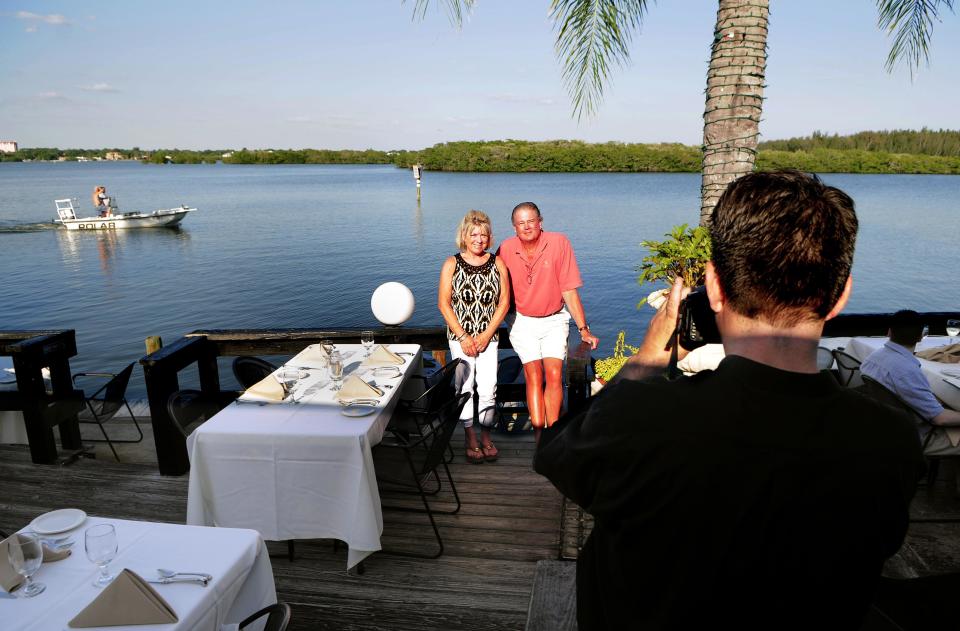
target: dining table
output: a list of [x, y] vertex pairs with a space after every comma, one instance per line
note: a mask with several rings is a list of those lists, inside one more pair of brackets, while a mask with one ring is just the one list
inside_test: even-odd
[[336, 344], [344, 362], [344, 378], [358, 377], [381, 392], [363, 405], [344, 405], [339, 401], [327, 367], [302, 361], [312, 346], [286, 362], [285, 367], [304, 370], [291, 395], [277, 402], [238, 399], [191, 432], [187, 442], [190, 465], [187, 514], [188, 524], [254, 529], [269, 541], [305, 539], [335, 539], [346, 543], [348, 570], [382, 547], [380, 541], [383, 525], [379, 493], [371, 449], [380, 442], [409, 376], [421, 367], [419, 344], [391, 344], [385, 347], [403, 361], [392, 370], [365, 366], [365, 349], [359, 344]]
[[144, 626], [109, 626], [114, 631], [132, 631], [147, 628], [163, 631], [202, 629], [214, 631], [233, 627], [251, 614], [277, 601], [275, 585], [270, 559], [264, 542], [257, 531], [246, 529], [209, 528], [177, 524], [126, 520], [84, 515], [82, 522], [72, 529], [49, 537], [67, 537], [73, 542], [70, 555], [62, 560], [43, 563], [31, 578], [46, 585], [42, 593], [29, 598], [18, 595], [19, 589], [9, 595], [0, 588], [0, 627], [6, 631], [68, 629], [68, 623], [100, 595], [105, 588], [95, 587], [93, 582], [99, 573], [99, 568], [86, 558], [84, 550], [84, 533], [90, 527], [101, 524], [113, 524], [119, 551], [108, 567], [115, 576], [127, 568], [146, 580], [160, 580], [160, 568], [183, 572], [200, 572], [212, 576], [207, 584], [180, 582], [149, 585], [176, 613], [177, 622]]

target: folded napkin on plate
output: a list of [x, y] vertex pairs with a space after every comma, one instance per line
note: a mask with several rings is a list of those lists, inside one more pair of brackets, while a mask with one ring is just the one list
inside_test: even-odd
[[334, 397], [339, 401], [347, 402], [359, 399], [377, 399], [383, 395], [383, 391], [369, 384], [356, 375], [351, 375], [345, 379], [341, 388]]
[[141, 577], [128, 569], [124, 569], [93, 601], [67, 624], [72, 628], [79, 628], [109, 626], [161, 624], [178, 622], [178, 618], [171, 606]]
[[303, 368], [325, 368], [327, 363], [328, 354], [319, 343], [309, 346], [299, 353], [289, 361], [289, 364], [295, 366]]
[[404, 360], [383, 345], [377, 345], [366, 359], [361, 363], [364, 367], [392, 366], [404, 365]]
[[249, 400], [272, 401], [282, 401], [286, 394], [280, 382], [271, 374], [266, 377], [259, 382], [248, 388], [241, 398]]
[[8, 559], [8, 554], [9, 538], [0, 541], [0, 586], [9, 593], [23, 582], [23, 577], [13, 569]]
[[915, 353], [915, 356], [926, 360], [944, 363], [960, 363], [960, 343], [928, 349]]
[[43, 545], [43, 556], [42, 563], [56, 562], [66, 558], [71, 555], [71, 548], [61, 548], [56, 550], [45, 545]]

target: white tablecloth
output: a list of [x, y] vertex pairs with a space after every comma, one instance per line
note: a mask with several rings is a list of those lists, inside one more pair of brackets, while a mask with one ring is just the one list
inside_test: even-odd
[[[945, 406], [955, 410], [960, 410], [960, 378], [953, 375], [960, 375], [960, 364], [952, 364], [930, 361], [921, 358], [917, 358], [934, 394], [943, 402]], [[874, 351], [880, 348], [886, 342], [888, 338], [874, 337], [857, 337], [850, 340], [845, 350], [849, 354], [862, 362]], [[916, 350], [921, 351], [957, 342], [957, 338], [941, 337], [926, 337], [919, 343]]]
[[277, 601], [269, 555], [258, 533], [250, 530], [205, 528], [190, 526], [89, 517], [79, 528], [56, 536], [71, 535], [76, 542], [69, 557], [60, 561], [43, 564], [33, 578], [47, 586], [44, 592], [32, 598], [0, 599], [0, 628], [7, 630], [67, 630], [67, 623], [102, 591], [91, 584], [99, 570], [84, 555], [84, 530], [99, 523], [113, 523], [116, 528], [120, 552], [109, 567], [115, 574], [126, 567], [148, 579], [156, 579], [158, 567], [209, 573], [215, 578], [205, 587], [194, 584], [156, 584], [152, 586], [173, 608], [179, 618], [178, 623], [163, 625], [108, 627], [117, 631], [218, 630], [222, 624], [237, 623], [256, 611]]
[[[189, 485], [187, 522], [191, 524], [249, 528], [259, 531], [266, 540], [336, 538], [348, 544], [347, 568], [352, 567], [381, 547], [382, 515], [371, 450], [381, 439], [405, 380], [419, 363], [419, 345], [390, 345], [391, 351], [413, 353], [405, 356], [401, 377], [375, 379], [385, 392], [375, 413], [353, 418], [344, 416], [332, 390], [325, 387], [296, 404], [284, 403], [269, 404], [233, 403], [197, 429], [188, 439], [191, 467]], [[363, 359], [360, 345], [338, 345], [349, 367]], [[310, 376], [298, 389], [327, 383], [326, 370], [310, 370]], [[367, 382], [373, 378], [363, 373]]]

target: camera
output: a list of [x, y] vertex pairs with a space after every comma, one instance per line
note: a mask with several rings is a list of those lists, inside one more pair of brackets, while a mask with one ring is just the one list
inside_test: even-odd
[[688, 351], [708, 344], [721, 342], [720, 334], [716, 324], [715, 315], [710, 306], [705, 286], [700, 286], [693, 290], [683, 301], [680, 306], [678, 334], [680, 346]]

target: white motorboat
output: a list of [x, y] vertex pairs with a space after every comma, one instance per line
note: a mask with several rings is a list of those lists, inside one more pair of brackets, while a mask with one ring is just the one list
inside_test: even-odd
[[185, 205], [175, 208], [157, 210], [149, 213], [139, 212], [119, 212], [115, 206], [111, 205], [107, 214], [102, 216], [77, 217], [72, 199], [59, 199], [55, 201], [58, 217], [54, 222], [60, 224], [68, 230], [106, 230], [152, 228], [173, 228], [178, 226], [187, 213], [197, 210]]

